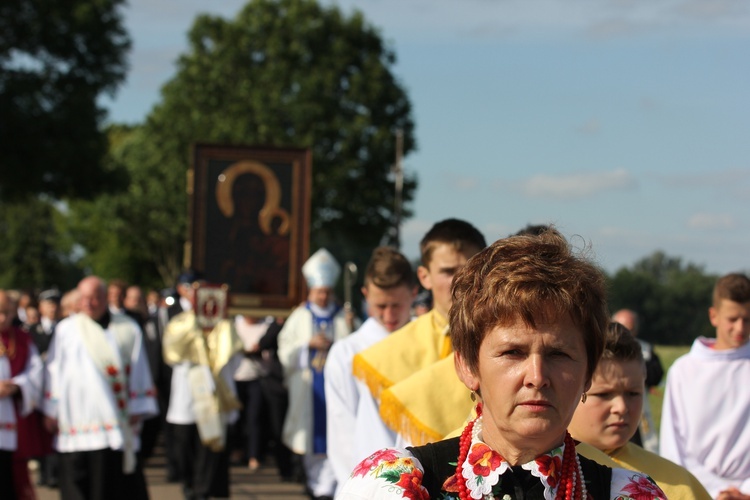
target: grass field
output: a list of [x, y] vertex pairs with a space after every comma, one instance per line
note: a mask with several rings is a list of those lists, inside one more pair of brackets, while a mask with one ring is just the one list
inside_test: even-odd
[[664, 393], [664, 387], [666, 380], [666, 375], [669, 368], [676, 359], [689, 351], [690, 346], [662, 346], [656, 345], [655, 351], [661, 361], [665, 374], [660, 385], [651, 389], [649, 396], [649, 402], [651, 406], [653, 419], [654, 424], [658, 432], [660, 428], [661, 415], [661, 411]]

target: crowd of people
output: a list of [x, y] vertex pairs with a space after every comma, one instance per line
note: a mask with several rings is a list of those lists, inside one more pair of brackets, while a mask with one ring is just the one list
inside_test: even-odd
[[384, 246], [374, 249], [362, 279], [363, 315], [341, 306], [334, 293], [342, 267], [326, 248], [315, 252], [300, 270], [307, 284], [308, 297], [286, 317], [267, 317], [246, 313], [203, 326], [194, 310], [200, 276], [191, 270], [181, 274], [171, 294], [89, 276], [65, 294], [52, 289], [37, 294], [0, 290], [0, 482], [3, 498], [34, 499], [27, 462], [38, 463], [39, 483], [58, 488], [63, 499], [149, 499], [143, 468], [160, 442], [164, 445], [169, 480], [181, 484], [186, 500], [230, 497], [230, 464], [242, 464], [252, 472], [271, 457], [283, 481], [300, 481], [311, 499], [654, 498], [750, 500], [750, 430], [745, 430], [750, 406], [742, 381], [750, 372], [750, 278], [733, 273], [717, 280], [708, 314], [717, 338], [700, 338], [668, 371], [660, 431], [657, 435], [646, 393], [661, 382], [665, 372], [651, 344], [638, 337], [639, 316], [629, 308], [609, 314], [603, 273], [580, 251], [576, 251], [554, 228], [535, 226], [487, 245], [483, 235], [467, 221], [448, 219], [436, 223], [420, 241], [420, 264], [415, 270], [401, 252]]

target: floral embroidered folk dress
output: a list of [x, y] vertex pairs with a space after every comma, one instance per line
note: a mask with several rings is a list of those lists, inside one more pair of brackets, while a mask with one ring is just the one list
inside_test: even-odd
[[[458, 455], [458, 437], [436, 443], [437, 452], [429, 455], [442, 463], [428, 470], [440, 470], [445, 472], [440, 478], [430, 478], [416, 454], [425, 457], [423, 450], [433, 445], [408, 450], [400, 449], [385, 449], [377, 452], [361, 462], [344, 485], [337, 499], [398, 499], [427, 500], [431, 498], [454, 500], [460, 498], [456, 471], [456, 463]], [[551, 500], [555, 498], [556, 488], [562, 468], [564, 445], [558, 447], [528, 463], [513, 468], [497, 453], [481, 440], [481, 431], [472, 434], [470, 449], [462, 466], [462, 472], [470, 497], [477, 500], [507, 500], [523, 498], [540, 498]], [[617, 468], [609, 469], [579, 456], [589, 498], [598, 500], [604, 496], [596, 496], [595, 491], [609, 491], [608, 498], [618, 500], [645, 500], [667, 498], [664, 494], [648, 476], [640, 473]], [[430, 479], [440, 485], [430, 493]], [[605, 483], [609, 477], [609, 489]]]

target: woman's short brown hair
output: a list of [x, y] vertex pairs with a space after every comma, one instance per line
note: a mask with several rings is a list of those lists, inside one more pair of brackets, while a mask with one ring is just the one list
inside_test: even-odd
[[537, 236], [531, 235], [514, 236], [499, 240], [471, 258], [455, 275], [452, 287], [452, 305], [449, 316], [450, 330], [454, 350], [462, 356], [471, 370], [477, 372], [479, 348], [484, 338], [493, 328], [511, 325], [520, 320], [531, 328], [536, 328], [537, 323], [554, 321], [567, 315], [582, 332], [587, 354], [587, 373], [589, 380], [594, 372], [603, 348], [604, 331], [609, 321], [606, 300], [606, 285], [603, 273], [583, 256], [574, 254], [568, 242], [556, 229], [552, 228]]

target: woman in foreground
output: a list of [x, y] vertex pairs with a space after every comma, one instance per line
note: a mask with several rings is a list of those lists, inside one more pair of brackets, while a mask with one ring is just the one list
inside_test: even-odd
[[604, 279], [600, 271], [584, 259], [573, 254], [566, 240], [554, 229], [537, 236], [516, 236], [500, 240], [470, 259], [454, 278], [450, 325], [457, 375], [477, 399], [477, 418], [468, 424], [460, 437], [405, 450], [389, 449], [379, 451], [359, 464], [337, 498], [346, 499], [450, 499], [591, 498], [596, 499], [667, 498], [648, 476], [635, 472], [605, 467], [578, 455], [567, 428], [579, 400], [588, 388], [602, 350], [604, 330], [608, 322]]

